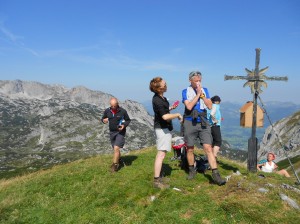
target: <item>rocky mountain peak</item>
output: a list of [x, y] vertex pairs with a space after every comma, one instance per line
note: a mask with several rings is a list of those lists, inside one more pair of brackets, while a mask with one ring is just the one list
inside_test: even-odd
[[[274, 152], [276, 155], [276, 160], [277, 162], [281, 160], [286, 159], [286, 155], [284, 151], [285, 149], [290, 158], [300, 154], [300, 110], [292, 115], [282, 119], [277, 122], [273, 126], [269, 126], [266, 130], [258, 151], [258, 160], [266, 158], [267, 152]], [[283, 147], [281, 146], [280, 141], [282, 142]]]
[[[39, 164], [46, 166], [50, 164], [59, 163], [98, 154], [111, 152], [111, 146], [109, 140], [109, 134], [108, 125], [103, 124], [100, 120], [105, 109], [109, 107], [109, 102], [112, 95], [98, 91], [91, 90], [83, 86], [79, 86], [69, 89], [61, 85], [51, 85], [27, 81], [16, 80], [14, 81], [0, 81], [0, 152], [0, 161], [3, 165], [0, 169], [6, 170], [16, 166], [27, 166], [32, 168], [29, 164]], [[140, 103], [130, 100], [124, 102], [120, 102], [120, 106], [126, 109], [132, 121], [127, 128], [126, 143], [125, 148], [128, 150], [136, 150], [153, 145], [155, 141], [153, 129], [153, 119], [146, 110]]]
[[17, 99], [18, 98], [29, 99], [48, 100], [54, 97], [55, 97], [56, 94], [61, 95], [66, 91], [65, 87], [61, 85], [52, 85], [54, 86], [43, 84], [42, 83], [27, 81], [16, 80], [12, 81], [0, 81], [0, 93], [9, 97]]
[[17, 92], [15, 93], [21, 93], [19, 92], [24, 93], [23, 84], [21, 80], [17, 80], [16, 79], [15, 84], [13, 87], [13, 91]]

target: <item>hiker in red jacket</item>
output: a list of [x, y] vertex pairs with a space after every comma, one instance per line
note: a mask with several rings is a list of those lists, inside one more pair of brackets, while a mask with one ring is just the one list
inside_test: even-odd
[[113, 162], [111, 166], [111, 172], [117, 172], [119, 168], [120, 164], [120, 149], [124, 147], [125, 141], [126, 127], [128, 126], [131, 120], [130, 119], [128, 115], [126, 110], [120, 107], [119, 106], [118, 100], [115, 98], [111, 98], [110, 101], [110, 107], [105, 110], [103, 116], [101, 120], [104, 124], [109, 123], [110, 137], [111, 144], [114, 150]]

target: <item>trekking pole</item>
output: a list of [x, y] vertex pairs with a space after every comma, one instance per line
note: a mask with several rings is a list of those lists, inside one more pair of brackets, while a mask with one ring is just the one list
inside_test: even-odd
[[272, 130], [275, 134], [276, 137], [278, 138], [280, 145], [283, 149], [283, 151], [285, 155], [288, 160], [291, 167], [295, 176], [296, 176], [298, 183], [299, 186], [300, 182], [300, 181], [298, 176], [290, 159], [286, 151], [287, 146], [286, 148], [283, 144], [282, 141], [282, 140], [279, 135], [278, 135], [270, 118], [267, 112], [261, 99], [259, 95], [258, 96], [258, 97], [264, 110], [266, 115], [268, 119], [270, 124], [271, 124]]

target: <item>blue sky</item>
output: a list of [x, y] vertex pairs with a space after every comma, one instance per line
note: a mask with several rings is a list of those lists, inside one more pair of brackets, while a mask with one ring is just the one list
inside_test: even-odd
[[165, 95], [172, 101], [181, 98], [181, 89], [188, 87], [188, 73], [193, 70], [200, 70], [203, 75], [203, 83], [209, 90], [211, 95], [219, 95], [223, 101], [240, 102], [242, 103], [253, 99], [249, 87], [243, 88], [244, 81], [224, 81], [224, 75], [247, 75], [245, 68], [252, 70], [255, 66], [255, 48], [261, 48], [260, 69], [269, 66], [266, 76], [288, 76], [289, 82], [269, 81], [268, 86], [260, 96], [265, 101], [275, 101], [300, 103], [300, 25], [300, 0], [254, 0], [250, 1], [234, 0], [195, 0], [191, 1], [167, 0], [117, 0], [106, 1], [86, 0], [82, 1], [52, 0], [0, 0], [0, 80], [13, 80], [17, 79], [42, 82], [48, 84], [62, 84], [69, 88], [81, 85], [91, 89], [109, 93], [122, 100], [129, 99], [141, 102], [152, 99], [152, 94], [148, 88], [150, 80], [157, 75], [162, 77], [168, 82], [168, 91]]

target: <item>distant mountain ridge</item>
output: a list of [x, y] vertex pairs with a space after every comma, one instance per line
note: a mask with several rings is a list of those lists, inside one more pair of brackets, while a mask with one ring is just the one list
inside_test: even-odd
[[[61, 85], [50, 85], [34, 82], [16, 80], [12, 81], [0, 81], [0, 160], [1, 164], [0, 171], [15, 170], [23, 168], [32, 169], [50, 166], [57, 163], [67, 162], [80, 158], [88, 157], [92, 155], [112, 152], [111, 146], [109, 142], [109, 134], [108, 125], [102, 124], [100, 119], [104, 111], [109, 105], [109, 101], [112, 95], [98, 91], [93, 91], [81, 86], [69, 89]], [[132, 121], [127, 129], [126, 141], [125, 150], [135, 150], [155, 144], [153, 128], [153, 119], [140, 103], [130, 100], [124, 102], [120, 102], [120, 106], [126, 109]]]
[[[106, 109], [109, 105], [109, 99], [114, 96], [100, 91], [94, 91], [82, 86], [79, 86], [69, 89], [62, 85], [57, 84], [53, 85], [44, 84], [36, 82], [16, 80], [14, 81], [0, 81], [0, 94], [3, 96], [7, 96], [11, 99], [41, 100], [48, 100], [57, 98], [63, 100], [73, 102], [79, 104], [88, 104], [96, 106], [100, 109]], [[124, 103], [120, 101], [120, 104], [123, 108], [128, 109], [132, 116], [137, 115], [136, 111], [141, 112], [141, 115], [147, 117], [142, 119], [138, 116], [135, 118], [139, 121], [148, 125], [152, 125], [153, 120], [151, 116], [146, 116], [147, 114], [143, 107], [140, 103], [130, 100], [126, 100]]]

